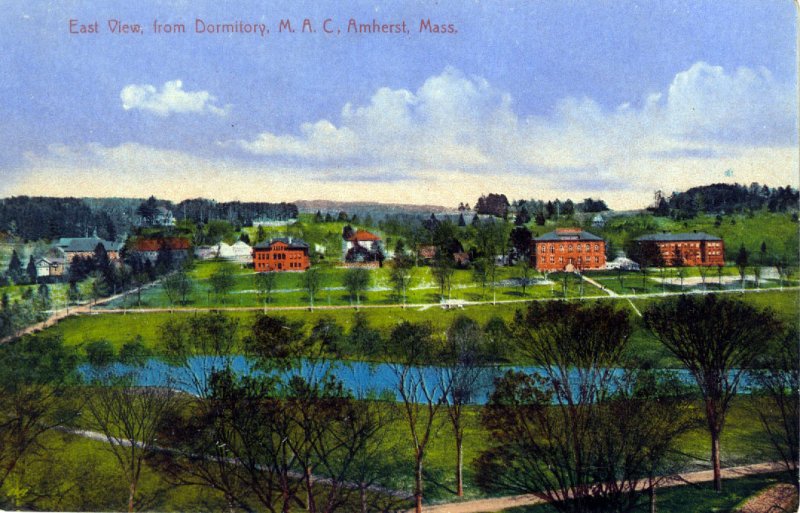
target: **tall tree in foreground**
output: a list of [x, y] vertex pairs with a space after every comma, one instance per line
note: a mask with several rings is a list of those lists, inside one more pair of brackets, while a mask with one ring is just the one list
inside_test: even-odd
[[486, 343], [481, 329], [477, 322], [465, 316], [460, 316], [454, 320], [447, 332], [442, 358], [444, 364], [440, 369], [441, 389], [450, 391], [444, 397], [446, 412], [452, 428], [456, 449], [456, 496], [463, 497], [463, 447], [465, 432], [465, 411], [468, 405], [474, 403], [481, 391], [481, 387], [489, 377], [488, 359], [485, 350]]
[[538, 493], [548, 498], [555, 510], [573, 513], [635, 511], [641, 497], [654, 483], [642, 487], [639, 482], [659, 471], [677, 435], [685, 429], [687, 419], [686, 402], [676, 395], [663, 392], [637, 373], [621, 370], [624, 353], [631, 330], [626, 313], [602, 304], [587, 307], [572, 302], [532, 303], [526, 314], [515, 321], [515, 332], [519, 349], [537, 365], [539, 370], [534, 373], [511, 371], [498, 380], [481, 420], [489, 431], [491, 444], [475, 462], [479, 486], [489, 492]]
[[402, 413], [411, 439], [414, 452], [414, 488], [415, 512], [422, 512], [423, 490], [423, 468], [429, 444], [435, 434], [439, 421], [439, 414], [449, 391], [444, 383], [431, 374], [424, 366], [435, 353], [433, 333], [429, 324], [414, 324], [406, 321], [400, 324], [392, 331], [387, 345], [389, 365], [396, 378], [396, 390], [400, 400]]
[[756, 404], [760, 420], [769, 436], [771, 443], [782, 460], [796, 487], [798, 486], [797, 472], [799, 460], [798, 447], [800, 440], [800, 359], [798, 353], [798, 333], [796, 328], [791, 328], [779, 339], [775, 350], [758, 362], [759, 370], [753, 372], [753, 378], [757, 388], [755, 394], [757, 398]]
[[720, 438], [731, 401], [737, 391], [743, 375], [752, 367], [759, 355], [763, 354], [769, 343], [780, 331], [780, 324], [771, 311], [761, 311], [746, 303], [713, 295], [698, 296], [681, 296], [677, 299], [656, 303], [645, 311], [644, 319], [648, 327], [690, 372], [698, 386], [704, 402], [705, 417], [711, 440], [711, 459], [714, 475], [714, 489], [721, 492]]
[[27, 337], [0, 347], [0, 434], [0, 488], [23, 457], [46, 450], [41, 441], [44, 434], [64, 422], [68, 422], [76, 413], [65, 393], [68, 386], [74, 375], [77, 359], [75, 353], [66, 349], [59, 334], [35, 337]]
[[108, 448], [113, 455], [128, 485], [127, 511], [131, 513], [137, 509], [142, 509], [137, 498], [138, 487], [142, 471], [150, 454], [157, 449], [156, 442], [159, 427], [164, 417], [169, 413], [176, 403], [176, 392], [168, 387], [137, 386], [135, 373], [115, 378], [108, 373], [96, 381], [94, 387], [88, 389], [87, 407], [93, 421], [106, 438]]

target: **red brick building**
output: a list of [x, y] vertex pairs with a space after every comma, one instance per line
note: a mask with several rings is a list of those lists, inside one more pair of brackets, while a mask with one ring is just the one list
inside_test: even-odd
[[570, 272], [594, 269], [604, 269], [606, 264], [605, 241], [600, 237], [577, 228], [561, 228], [535, 239], [532, 243], [531, 260], [537, 270], [545, 272], [565, 271]]
[[[701, 232], [693, 233], [679, 233], [675, 234], [667, 233], [645, 235], [635, 239], [640, 248], [645, 245], [650, 244], [655, 245], [660, 253], [661, 263], [665, 266], [724, 266], [724, 242], [721, 238]], [[643, 254], [647, 254], [647, 251], [639, 251]]]
[[310, 267], [309, 250], [309, 245], [302, 240], [290, 237], [286, 238], [276, 238], [266, 242], [259, 243], [253, 246], [253, 259], [254, 267], [256, 272], [286, 271], [305, 271]]

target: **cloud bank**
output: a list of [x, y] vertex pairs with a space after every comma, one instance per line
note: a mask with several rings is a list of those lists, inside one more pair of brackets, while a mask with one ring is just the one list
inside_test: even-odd
[[[660, 90], [643, 92], [642, 97], [618, 106], [602, 106], [590, 97], [564, 97], [544, 115], [518, 114], [512, 96], [481, 77], [468, 75], [451, 66], [424, 81], [416, 90], [379, 88], [368, 99], [344, 104], [336, 116], [305, 121], [295, 131], [282, 133], [263, 131], [248, 138], [220, 141], [214, 157], [202, 157], [184, 149], [159, 149], [132, 142], [110, 147], [93, 144], [70, 147], [55, 144], [43, 155], [28, 154], [26, 170], [14, 183], [15, 193], [48, 193], [49, 175], [63, 176], [57, 194], [157, 195], [177, 199], [200, 194], [217, 198], [292, 200], [300, 198], [331, 198], [453, 205], [490, 191], [503, 192], [513, 198], [602, 196], [614, 208], [643, 208], [656, 188], [671, 191], [714, 182], [753, 182], [797, 185], [797, 99], [790, 85], [778, 82], [765, 68], [728, 70], [701, 61], [680, 72]], [[121, 95], [125, 109], [141, 109], [163, 117], [175, 112], [225, 113], [207, 91], [185, 92], [180, 81], [172, 81], [157, 90], [152, 86], [126, 86]]]

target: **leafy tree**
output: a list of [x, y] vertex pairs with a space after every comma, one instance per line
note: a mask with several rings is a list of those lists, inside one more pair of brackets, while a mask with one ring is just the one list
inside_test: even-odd
[[664, 267], [665, 264], [663, 256], [657, 244], [653, 241], [640, 241], [630, 240], [626, 246], [626, 252], [630, 258], [638, 264], [642, 277], [642, 289], [646, 292], [646, 279], [648, 269], [652, 267]]
[[370, 279], [369, 270], [362, 268], [351, 268], [353, 269], [348, 269], [343, 278], [343, 283], [350, 296], [351, 304], [354, 298], [356, 299], [356, 304], [360, 304], [360, 298], [362, 293], [368, 288]]
[[379, 352], [383, 347], [383, 343], [380, 331], [371, 327], [367, 317], [364, 313], [359, 311], [354, 314], [352, 325], [350, 331], [347, 336], [347, 343], [351, 351], [356, 354], [360, 354], [369, 357], [379, 356]]
[[254, 279], [255, 287], [258, 293], [263, 299], [263, 303], [265, 310], [267, 305], [271, 300], [271, 294], [275, 287], [277, 276], [275, 272], [268, 272], [264, 273], [255, 273]]
[[69, 281], [69, 287], [67, 292], [67, 296], [69, 304], [76, 304], [82, 299], [82, 295], [76, 281]]
[[101, 274], [97, 274], [92, 278], [91, 285], [91, 295], [95, 305], [99, 299], [106, 297], [110, 294], [109, 286], [105, 278]]
[[162, 286], [168, 298], [173, 305], [178, 302], [184, 306], [187, 302], [188, 298], [191, 294], [194, 287], [191, 279], [187, 273], [183, 270], [179, 270], [169, 274], [162, 279]]
[[267, 237], [265, 229], [264, 229], [263, 225], [259, 225], [256, 234], [256, 241], [254, 242], [259, 243], [265, 241]]
[[148, 199], [140, 204], [135, 213], [142, 218], [147, 225], [153, 225], [158, 214], [158, 202], [154, 196], [150, 196]]
[[0, 423], [0, 487], [2, 487], [24, 457], [43, 453], [47, 449], [41, 442], [43, 435], [61, 424], [70, 422], [76, 415], [77, 409], [69, 397], [64, 395], [69, 386], [75, 382], [76, 355], [72, 350], [66, 348], [60, 335], [46, 334], [35, 337], [25, 337], [13, 343], [0, 346], [0, 410], [4, 413]]
[[514, 253], [515, 259], [525, 260], [530, 258], [531, 244], [533, 239], [532, 234], [528, 229], [523, 226], [517, 226], [510, 233], [510, 240]]
[[531, 218], [529, 212], [525, 206], [521, 206], [515, 218], [514, 223], [517, 226], [523, 226], [529, 222]]
[[103, 339], [101, 340], [95, 340], [86, 344], [85, 349], [88, 362], [93, 366], [99, 368], [109, 366], [115, 359], [115, 353], [113, 345], [108, 341]]
[[293, 358], [306, 356], [304, 343], [301, 330], [303, 324], [289, 322], [285, 318], [259, 314], [253, 323], [251, 331], [244, 341], [248, 353], [260, 359], [272, 359], [283, 362]]
[[37, 292], [37, 308], [43, 311], [50, 309], [52, 304], [49, 286], [45, 282], [39, 285]]
[[322, 317], [311, 328], [306, 344], [306, 351], [313, 355], [319, 355], [322, 357], [334, 356], [332, 357], [342, 357], [345, 340], [345, 336], [343, 328], [331, 318], [326, 317]]
[[407, 292], [412, 280], [413, 267], [413, 263], [409, 257], [405, 256], [403, 252], [396, 252], [389, 273], [389, 279], [396, 298], [402, 298], [404, 305], [407, 298]]
[[323, 277], [317, 267], [312, 267], [305, 271], [302, 281], [308, 297], [310, 308], [313, 309], [315, 296], [321, 287]]
[[739, 272], [741, 280], [742, 290], [745, 286], [745, 281], [746, 271], [749, 261], [749, 253], [743, 245], [742, 245], [739, 250], [736, 257], [735, 262], [737, 268]]
[[144, 344], [140, 336], [139, 336], [123, 344], [120, 349], [119, 354], [119, 359], [121, 363], [137, 367], [143, 367], [151, 355], [150, 351]]
[[213, 271], [209, 277], [209, 283], [211, 290], [217, 297], [221, 299], [224, 304], [225, 301], [225, 297], [235, 287], [235, 274], [234, 267], [230, 264], [222, 264]]
[[705, 405], [705, 415], [711, 442], [715, 490], [721, 491], [720, 439], [731, 400], [735, 395], [742, 377], [764, 351], [768, 342], [778, 334], [781, 326], [771, 311], [761, 311], [746, 303], [713, 295], [705, 295], [701, 297], [681, 296], [675, 300], [662, 301], [653, 305], [644, 312], [644, 319], [647, 325], [665, 346], [690, 372], [701, 392]]

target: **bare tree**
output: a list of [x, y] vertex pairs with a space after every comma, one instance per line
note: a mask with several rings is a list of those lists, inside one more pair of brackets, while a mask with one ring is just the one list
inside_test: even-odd
[[116, 377], [109, 374], [95, 382], [95, 386], [87, 390], [87, 407], [93, 421], [106, 438], [107, 447], [113, 455], [128, 485], [127, 509], [129, 513], [135, 511], [139, 502], [137, 498], [138, 486], [142, 470], [150, 453], [158, 448], [156, 444], [159, 426], [163, 418], [176, 404], [176, 392], [168, 387], [144, 387], [136, 385], [137, 376], [133, 374]]
[[424, 489], [423, 470], [427, 448], [437, 429], [439, 413], [445, 402], [445, 398], [450, 392], [440, 380], [426, 372], [426, 368], [421, 366], [435, 353], [434, 342], [430, 326], [426, 324], [414, 324], [404, 321], [392, 331], [388, 345], [391, 351], [389, 365], [395, 376], [397, 393], [400, 399], [402, 413], [407, 426], [414, 452], [414, 491], [415, 509], [417, 513], [422, 512], [423, 493]]
[[800, 440], [800, 398], [800, 372], [798, 350], [798, 333], [796, 328], [791, 328], [779, 339], [775, 350], [758, 362], [760, 369], [753, 371], [752, 376], [757, 388], [755, 392], [758, 415], [773, 446], [783, 462], [795, 485], [798, 486], [797, 474], [798, 464], [798, 444]]
[[464, 420], [464, 413], [467, 406], [476, 401], [481, 386], [489, 377], [488, 360], [484, 352], [486, 343], [481, 329], [477, 322], [464, 316], [455, 319], [447, 331], [446, 342], [442, 357], [444, 364], [440, 369], [441, 389], [450, 391], [445, 396], [445, 407], [453, 432], [456, 450], [456, 496], [463, 496], [463, 447], [465, 431]]
[[676, 300], [665, 301], [652, 305], [644, 314], [646, 325], [691, 373], [699, 388], [704, 401], [706, 421], [711, 439], [711, 461], [713, 466], [715, 490], [721, 491], [720, 439], [731, 400], [736, 393], [743, 375], [764, 351], [768, 343], [780, 331], [780, 324], [771, 311], [761, 311], [743, 302], [713, 295], [706, 295], [701, 297], [681, 296]]
[[492, 441], [476, 462], [479, 487], [494, 492], [538, 493], [548, 498], [556, 510], [566, 512], [629, 512], [634, 510], [647, 487], [638, 486], [640, 479], [655, 475], [678, 434], [685, 430], [685, 416], [676, 414], [686, 409], [687, 403], [656, 391], [637, 373], [620, 369], [631, 328], [626, 313], [605, 305], [586, 307], [571, 303], [532, 304], [527, 313], [517, 321], [515, 331], [520, 349], [534, 361], [540, 370], [535, 373], [509, 372], [499, 380], [481, 419]]

